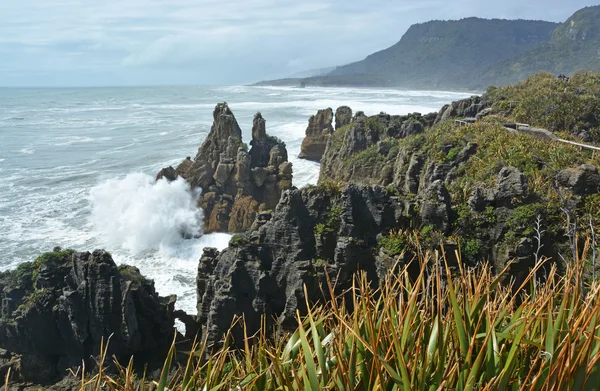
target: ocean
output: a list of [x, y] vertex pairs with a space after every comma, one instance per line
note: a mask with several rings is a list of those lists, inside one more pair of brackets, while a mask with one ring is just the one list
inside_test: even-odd
[[243, 131], [244, 142], [250, 142], [253, 115], [259, 110], [267, 122], [267, 132], [286, 142], [294, 172], [294, 185], [300, 187], [317, 182], [319, 170], [318, 164], [297, 158], [309, 117], [319, 109], [346, 105], [370, 115], [379, 113], [400, 114], [437, 111], [445, 104], [470, 94], [450, 92], [333, 88], [305, 88], [233, 86], [217, 87], [171, 86], [155, 87], [33, 89], [0, 88], [0, 270], [10, 269], [58, 246], [82, 251], [103, 248], [109, 251], [117, 263], [137, 266], [145, 276], [154, 279], [159, 294], [178, 294], [177, 307], [195, 314], [195, 283], [197, 264], [204, 247], [226, 248], [230, 234], [211, 234], [188, 240], [182, 239], [179, 233], [182, 226], [194, 229], [202, 226], [202, 212], [194, 206], [198, 191], [190, 188], [183, 181], [155, 183], [154, 177], [161, 168], [177, 164], [187, 156], [194, 157], [198, 148], [210, 130], [215, 103], [227, 101]]

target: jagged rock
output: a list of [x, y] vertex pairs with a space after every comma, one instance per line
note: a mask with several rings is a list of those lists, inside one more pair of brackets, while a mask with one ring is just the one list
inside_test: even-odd
[[349, 124], [352, 122], [352, 117], [353, 113], [351, 108], [347, 106], [341, 106], [336, 110], [335, 117], [335, 128], [336, 130]]
[[302, 143], [299, 158], [316, 161], [320, 161], [327, 145], [327, 141], [333, 132], [334, 130], [332, 126], [333, 118], [333, 110], [329, 108], [324, 110], [319, 110], [316, 115], [312, 116], [309, 120], [309, 124], [306, 130], [306, 136]]
[[235, 166], [236, 165], [232, 164], [220, 163], [217, 167], [216, 171], [213, 177], [214, 179], [219, 185], [224, 186], [224, 185], [229, 179]]
[[483, 189], [477, 187], [472, 193], [468, 200], [468, 204], [473, 211], [480, 212], [484, 210], [489, 203], [486, 199], [486, 195]]
[[488, 107], [482, 110], [478, 113], [475, 115], [476, 120], [480, 120], [485, 117], [489, 116], [493, 111], [493, 109]]
[[424, 158], [420, 155], [415, 154], [411, 156], [408, 168], [406, 172], [404, 186], [404, 192], [411, 194], [415, 194], [418, 192], [420, 179], [420, 174], [424, 164]]
[[251, 170], [251, 175], [257, 187], [262, 187], [265, 182], [267, 178], [268, 173], [265, 169], [261, 167], [258, 167]]
[[170, 182], [176, 180], [178, 176], [177, 172], [173, 167], [169, 166], [169, 167], [164, 168], [157, 174], [156, 179], [157, 181], [164, 178], [165, 179]]
[[442, 232], [447, 233], [450, 227], [451, 217], [451, 198], [442, 180], [435, 180], [427, 189], [424, 196], [424, 199], [421, 205], [421, 217], [422, 225], [427, 226], [431, 225], [437, 228]]
[[237, 198], [233, 205], [230, 213], [230, 217], [228, 229], [229, 232], [242, 232], [252, 225], [256, 217], [259, 205], [257, 201], [250, 196]]
[[288, 158], [287, 151], [285, 147], [281, 145], [275, 145], [270, 149], [269, 156], [268, 166], [272, 166], [276, 167], [285, 162], [287, 162]]
[[477, 116], [482, 111], [487, 108], [483, 102], [481, 96], [473, 96], [473, 97], [453, 102], [452, 104], [446, 105], [441, 109], [436, 118], [434, 125], [445, 121], [454, 117], [468, 117], [472, 118]]
[[600, 175], [597, 167], [585, 164], [575, 168], [567, 169], [559, 172], [556, 179], [558, 184], [563, 187], [567, 188], [573, 192], [576, 196], [583, 196], [597, 193], [600, 189]]
[[[395, 162], [400, 151], [390, 139], [400, 139], [424, 132], [426, 122], [425, 118], [418, 113], [402, 116], [394, 116], [383, 113], [367, 119], [362, 112], [357, 112], [351, 124], [341, 132], [334, 133], [321, 162], [320, 181], [330, 180], [343, 182], [352, 181], [370, 184], [388, 184], [396, 178]], [[371, 149], [375, 150], [378, 157], [370, 153]], [[364, 152], [364, 159], [359, 155]]]
[[181, 162], [176, 169], [176, 171], [179, 176], [186, 177], [188, 170], [192, 167], [193, 163], [193, 162], [189, 156]]
[[[252, 334], [259, 329], [263, 316], [268, 325], [273, 325], [274, 318], [286, 329], [296, 328], [296, 310], [306, 312], [304, 289], [305, 285], [310, 303], [323, 298], [319, 285], [326, 282], [324, 265], [333, 281], [341, 281], [336, 291], [347, 287], [353, 274], [359, 270], [367, 271], [368, 278], [377, 284], [384, 266], [379, 265], [372, 248], [377, 245], [377, 235], [395, 228], [403, 217], [403, 204], [398, 202], [393, 194], [381, 187], [350, 185], [339, 192], [313, 188], [285, 191], [274, 212], [262, 212], [247, 236], [236, 236], [230, 243], [230, 247], [219, 253], [212, 249], [205, 251], [199, 266], [198, 283], [198, 315], [209, 343], [217, 343], [229, 328], [234, 317], [244, 315], [248, 334]], [[234, 327], [232, 334], [235, 343], [243, 344], [243, 331]]]
[[133, 267], [117, 267], [109, 253], [102, 250], [78, 253], [70, 250], [45, 254], [33, 263], [21, 264], [17, 271], [0, 273], [0, 289], [4, 303], [10, 302], [10, 308], [3, 308], [0, 331], [0, 347], [21, 355], [21, 365], [25, 371], [22, 375], [40, 383], [53, 382], [67, 368], [80, 366], [83, 359], [91, 366], [90, 357], [98, 355], [102, 339], [105, 343], [111, 335], [108, 353], [127, 362], [128, 356], [152, 353], [162, 354], [172, 339], [174, 330], [174, 297], [158, 297], [152, 281], [146, 279]]
[[[260, 113], [256, 114], [253, 121], [251, 147], [249, 153], [241, 138], [242, 132], [228, 105], [224, 103], [216, 105], [213, 115], [214, 121], [209, 134], [200, 147], [194, 161], [187, 157], [175, 170], [168, 168], [161, 171], [161, 175], [180, 176], [187, 180], [192, 187], [200, 187], [201, 193], [198, 205], [204, 209], [205, 221], [204, 232], [226, 231], [237, 232], [249, 229], [258, 210], [259, 205], [264, 204], [266, 208], [271, 209], [275, 207], [281, 195], [281, 191], [291, 187], [292, 175], [291, 163], [285, 166], [286, 172], [280, 176], [277, 168], [288, 161], [288, 156], [285, 144], [266, 133], [266, 122]], [[234, 212], [234, 222], [230, 221]]]
[[252, 140], [260, 141], [264, 141], [267, 139], [266, 130], [266, 122], [260, 113], [256, 113], [253, 121], [252, 134]]
[[288, 162], [285, 162], [280, 164], [278, 168], [280, 177], [287, 179], [292, 179], [292, 163]]
[[527, 177], [516, 168], [512, 167], [504, 167], [498, 175], [498, 179], [496, 187], [493, 194], [493, 200], [498, 201], [509, 201], [515, 198], [525, 197], [527, 195], [528, 185]]
[[410, 119], [403, 122], [401, 126], [401, 130], [398, 138], [404, 138], [422, 133], [424, 132], [424, 127], [422, 123], [416, 120]]
[[[229, 232], [228, 230], [230, 218], [230, 214], [232, 209], [233, 201], [229, 198], [221, 197], [219, 200], [214, 202], [210, 214], [206, 220], [205, 218], [205, 232]], [[217, 193], [209, 193], [212, 197]]]

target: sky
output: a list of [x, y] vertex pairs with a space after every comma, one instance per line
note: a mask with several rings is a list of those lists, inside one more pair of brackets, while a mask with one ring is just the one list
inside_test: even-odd
[[487, 0], [369, 0], [140, 0], [0, 0], [0, 86], [100, 86], [190, 84], [199, 85], [238, 84], [284, 77], [304, 70], [345, 64], [362, 59], [369, 54], [393, 45], [412, 24], [434, 20], [448, 20], [474, 16], [491, 18], [544, 20], [562, 22], [577, 10], [596, 3], [582, 0], [504, 0], [491, 3]]

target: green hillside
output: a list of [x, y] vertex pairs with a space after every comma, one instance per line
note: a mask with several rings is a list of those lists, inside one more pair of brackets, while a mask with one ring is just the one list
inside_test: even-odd
[[257, 85], [297, 85], [301, 84], [323, 86], [393, 87], [415, 88], [484, 90], [488, 85], [506, 85], [515, 83], [541, 71], [571, 75], [579, 71], [600, 71], [600, 5], [580, 9], [564, 23], [560, 24], [540, 21], [508, 20], [469, 18], [456, 21], [433, 21], [412, 26], [398, 43], [389, 48], [373, 54], [361, 61], [338, 67], [327, 75], [301, 79], [297, 78], [262, 82]]
[[481, 74], [478, 80], [480, 85], [487, 85], [491, 84], [502, 85], [511, 84], [525, 78], [538, 71], [548, 71], [556, 73], [572, 74], [580, 70], [600, 71], [600, 6], [583, 8], [577, 12], [554, 31], [551, 41], [543, 44], [529, 52], [514, 59], [507, 60], [493, 66]]
[[387, 85], [418, 86], [463, 86], [468, 85], [474, 73], [483, 68], [515, 56], [528, 52], [542, 43], [549, 41], [557, 25], [549, 22], [516, 20], [488, 20], [476, 18], [470, 18], [457, 21], [434, 21], [412, 26], [397, 44], [387, 49], [369, 56], [365, 60], [337, 68], [329, 75], [334, 77], [347, 76], [360, 77], [367, 74], [369, 78], [375, 77]]

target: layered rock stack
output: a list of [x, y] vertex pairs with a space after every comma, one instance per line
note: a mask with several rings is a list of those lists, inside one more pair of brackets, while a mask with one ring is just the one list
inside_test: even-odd
[[[334, 115], [332, 108], [320, 110], [309, 119], [309, 124], [306, 130], [306, 136], [302, 143], [299, 158], [315, 161], [320, 161], [325, 151], [327, 143], [334, 131], [333, 124]], [[336, 130], [351, 123], [352, 119], [352, 109], [346, 106], [342, 106], [336, 110], [335, 117], [335, 130]]]
[[393, 148], [395, 141], [423, 133], [432, 125], [437, 115], [436, 113], [424, 115], [416, 113], [401, 116], [382, 113], [375, 116], [368, 117], [361, 110], [355, 114], [348, 127], [334, 133], [321, 160], [320, 181], [327, 180], [346, 182], [352, 181], [370, 184], [389, 185], [393, 174], [393, 163], [398, 153], [398, 148]]
[[256, 114], [253, 122], [251, 147], [250, 152], [242, 139], [242, 132], [233, 114], [226, 103], [217, 105], [213, 113], [214, 121], [210, 132], [194, 159], [186, 158], [175, 170], [171, 167], [165, 168], [158, 174], [157, 179], [164, 178], [171, 180], [182, 177], [188, 181], [192, 187], [198, 187], [203, 191], [198, 203], [205, 213], [205, 232], [242, 232], [248, 230], [256, 218], [258, 212], [275, 208], [283, 191], [292, 187], [292, 165], [288, 160], [287, 150], [284, 143], [276, 138], [267, 135], [265, 122], [260, 113]]
[[[252, 229], [245, 236], [239, 235], [231, 241], [230, 247], [221, 252], [206, 248], [199, 264], [197, 283], [198, 317], [209, 343], [218, 343], [229, 328], [234, 317], [244, 315], [248, 335], [258, 332], [262, 318], [271, 326], [276, 322], [288, 330], [297, 327], [296, 312], [306, 313], [306, 299], [312, 302], [324, 299], [320, 284], [326, 284], [326, 272], [332, 281], [339, 281], [338, 290], [347, 288], [354, 273], [362, 269], [376, 286], [396, 260], [373, 251], [377, 244], [377, 235], [397, 227], [405, 217], [405, 204], [384, 188], [351, 185], [339, 190], [315, 187], [285, 192], [274, 213], [262, 212]], [[235, 343], [243, 344], [243, 329], [236, 328], [231, 331]], [[308, 294], [305, 299], [304, 285]]]
[[118, 268], [108, 252], [100, 250], [79, 253], [70, 250], [45, 253], [34, 262], [22, 264], [14, 271], [0, 274], [1, 315], [0, 320], [0, 347], [9, 351], [14, 355], [10, 363], [14, 367], [13, 373], [29, 381], [45, 384], [53, 382], [65, 374], [65, 369], [79, 367], [85, 360], [88, 369], [94, 364], [91, 359], [100, 353], [101, 343], [110, 340], [107, 357], [114, 355], [125, 363], [131, 355], [161, 357], [172, 341], [174, 330], [174, 311], [175, 297], [159, 297], [155, 290], [153, 281], [145, 279], [136, 268], [123, 266]]
[[336, 111], [335, 115], [335, 119], [336, 123], [335, 128], [337, 130], [351, 123], [353, 114], [351, 108], [347, 106], [340, 106]]

